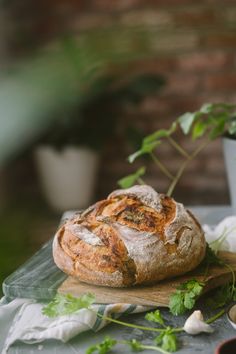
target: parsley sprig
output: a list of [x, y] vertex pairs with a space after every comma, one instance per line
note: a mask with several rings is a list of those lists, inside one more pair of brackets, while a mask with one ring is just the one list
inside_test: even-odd
[[[184, 329], [180, 328], [172, 328], [166, 325], [160, 311], [156, 310], [157, 311], [146, 313], [145, 319], [150, 322], [161, 325], [161, 328], [137, 325], [126, 322], [110, 317], [96, 313], [98, 317], [102, 318], [104, 320], [128, 327], [154, 332], [158, 332], [159, 334], [155, 339], [153, 345], [145, 345], [140, 342], [133, 339], [130, 341], [118, 341], [106, 336], [101, 343], [89, 347], [86, 354], [96, 353], [100, 354], [104, 354], [108, 352], [117, 344], [124, 344], [129, 346], [134, 351], [151, 350], [160, 352], [166, 354], [177, 350], [177, 338], [175, 333], [180, 332]], [[42, 313], [50, 317], [55, 317], [69, 315], [78, 311], [84, 308], [93, 311], [91, 305], [95, 302], [95, 297], [91, 294], [86, 294], [78, 298], [69, 294], [65, 295], [57, 294], [51, 302], [42, 309]]]
[[115, 345], [119, 344], [123, 344], [128, 346], [133, 352], [137, 352], [145, 350], [149, 350], [156, 351], [163, 354], [170, 354], [169, 352], [162, 348], [155, 345], [147, 345], [143, 344], [135, 339], [123, 341], [115, 340], [110, 337], [105, 337], [105, 339], [100, 343], [91, 346], [87, 349], [86, 354], [98, 353], [99, 354], [105, 354], [109, 352]]
[[[214, 242], [214, 246], [213, 250], [207, 243], [205, 256], [200, 266], [205, 268], [205, 280], [207, 276], [210, 266], [214, 265], [227, 267], [231, 271], [232, 277], [232, 284], [228, 284], [221, 287], [219, 289], [215, 294], [215, 295], [209, 302], [212, 308], [219, 308], [230, 302], [231, 300], [236, 299], [235, 276], [234, 269], [233, 271], [232, 267], [217, 256], [218, 249], [219, 248], [215, 246], [219, 243]], [[174, 293], [170, 296], [169, 307], [172, 314], [177, 315], [181, 315], [190, 310], [194, 307], [197, 300], [202, 293], [205, 285], [205, 281], [199, 281], [195, 279], [192, 279], [180, 285]], [[221, 243], [225, 236], [225, 232], [219, 239]]]
[[[95, 312], [97, 316], [105, 320], [124, 326], [143, 330], [153, 332], [158, 332], [158, 336], [154, 340], [153, 345], [146, 345], [134, 339], [124, 341], [120, 341], [106, 336], [102, 342], [91, 346], [87, 349], [86, 354], [98, 353], [99, 354], [105, 354], [118, 344], [128, 345], [132, 351], [137, 351], [150, 350], [159, 352], [163, 354], [170, 354], [178, 349], [178, 342], [176, 334], [185, 330], [181, 327], [171, 327], [166, 324], [159, 309], [152, 312], [147, 313], [145, 317], [146, 320], [156, 325], [159, 323], [160, 327], [153, 326], [155, 327], [142, 326], [118, 320]], [[88, 309], [91, 311], [95, 311], [91, 306], [95, 301], [94, 295], [90, 294], [85, 294], [80, 297], [75, 297], [69, 294], [65, 295], [57, 294], [53, 300], [42, 309], [42, 313], [50, 317], [55, 317], [67, 315], [70, 315], [77, 312], [82, 309]], [[211, 323], [224, 314], [224, 310], [221, 311], [208, 320], [207, 323]], [[196, 290], [197, 288], [196, 284], [190, 287]]]
[[61, 294], [56, 294], [56, 295], [52, 301], [46, 306], [42, 309], [42, 313], [47, 316], [50, 317], [54, 317], [73, 314], [74, 313], [81, 309], [89, 309], [94, 302], [96, 297], [92, 294], [88, 293], [89, 294], [85, 294], [80, 297], [75, 297], [70, 294], [63, 295]]
[[180, 285], [177, 289], [170, 297], [169, 307], [172, 314], [175, 315], [180, 315], [184, 314], [187, 310], [189, 310], [193, 308], [200, 294], [201, 294], [205, 284], [194, 279], [192, 279]]
[[117, 344], [117, 340], [111, 339], [113, 338], [106, 336], [104, 339], [101, 343], [97, 344], [91, 346], [87, 349], [86, 354], [90, 354], [98, 352], [96, 353], [100, 354], [105, 354], [111, 350], [109, 349], [111, 349]]

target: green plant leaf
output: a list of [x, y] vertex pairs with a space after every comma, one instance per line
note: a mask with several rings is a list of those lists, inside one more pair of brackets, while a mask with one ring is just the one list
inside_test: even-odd
[[136, 172], [125, 177], [124, 177], [118, 181], [118, 185], [122, 188], [128, 188], [134, 185], [139, 178], [145, 174], [146, 170], [147, 169], [143, 166], [136, 171]]
[[233, 118], [235, 119], [229, 122], [228, 130], [229, 134], [233, 136], [234, 135], [235, 137], [236, 133], [236, 118]]
[[141, 148], [137, 151], [132, 154], [128, 157], [128, 162], [132, 163], [139, 157], [145, 154], [149, 154], [153, 152], [153, 151], [157, 146], [161, 144], [161, 139], [169, 136], [176, 130], [177, 124], [176, 122], [173, 122], [168, 130], [166, 129], [162, 129], [158, 130], [151, 134], [143, 138]]
[[168, 136], [170, 135], [169, 131], [165, 129], [161, 129], [145, 137], [143, 141], [147, 144]]
[[175, 352], [177, 349], [177, 338], [175, 334], [173, 333], [165, 333], [162, 340], [162, 348], [170, 352]]
[[200, 120], [198, 121], [194, 124], [192, 134], [192, 138], [195, 140], [203, 136], [205, 133], [208, 127], [206, 123], [206, 122]]
[[207, 103], [203, 104], [199, 111], [204, 114], [208, 114], [213, 112], [216, 113], [220, 111], [226, 111], [228, 112], [236, 108], [236, 106], [235, 104], [221, 103]]
[[183, 133], [187, 135], [190, 131], [193, 123], [195, 119], [195, 114], [193, 113], [187, 112], [178, 118], [178, 122], [183, 132]]
[[177, 346], [177, 338], [175, 334], [171, 332], [173, 331], [172, 330], [169, 326], [168, 328], [154, 339], [155, 343], [163, 349], [170, 352], [174, 352], [178, 349]]
[[118, 342], [110, 337], [105, 337], [105, 338], [101, 343], [94, 345], [93, 345], [86, 350], [86, 354], [91, 354], [96, 352], [99, 354], [105, 354], [109, 352], [117, 343]]
[[184, 296], [184, 305], [186, 309], [192, 309], [194, 307], [195, 303], [195, 294], [192, 292], [188, 292], [190, 293], [186, 293]]
[[188, 310], [193, 308], [199, 296], [202, 292], [203, 288], [205, 284], [194, 279], [192, 279], [188, 281], [181, 284], [177, 289], [170, 297], [169, 307], [172, 314], [176, 315], [180, 315], [185, 313], [187, 309]]
[[133, 351], [139, 351], [143, 350], [143, 346], [140, 342], [135, 339], [133, 339], [129, 341], [126, 341], [126, 344], [128, 344], [132, 350]]
[[201, 261], [201, 265], [205, 266], [214, 265], [218, 265], [222, 266], [223, 264], [222, 260], [218, 257], [217, 257], [216, 253], [217, 253], [219, 248], [225, 237], [223, 233], [218, 239], [212, 242], [210, 246], [209, 246], [208, 242], [206, 246], [205, 256], [202, 262]]
[[95, 299], [94, 295], [89, 293], [85, 294], [80, 297], [73, 297], [73, 296], [69, 294], [65, 295], [57, 294], [53, 300], [42, 309], [42, 313], [47, 316], [50, 317], [54, 317], [72, 314], [79, 310], [84, 308], [88, 309], [94, 303]]
[[212, 112], [212, 110], [215, 106], [214, 104], [210, 103], [206, 103], [202, 105], [199, 111], [204, 114], [207, 114]]
[[132, 163], [139, 157], [145, 154], [150, 154], [157, 146], [161, 144], [161, 141], [145, 142], [144, 139], [141, 148], [137, 151], [129, 156], [128, 159], [129, 162]]
[[165, 138], [173, 134], [176, 129], [177, 125], [176, 121], [175, 123], [174, 121], [169, 129], [160, 129], [149, 135], [144, 138], [143, 141], [144, 145], [147, 144], [157, 141], [163, 138]]
[[232, 285], [228, 284], [222, 286], [212, 294], [210, 298], [207, 299], [207, 305], [213, 309], [217, 309], [222, 307], [224, 306], [231, 301], [234, 300], [235, 292], [234, 290], [233, 295], [232, 294]]
[[184, 283], [180, 286], [180, 289], [185, 289], [189, 291], [193, 292], [194, 295], [200, 295], [202, 291], [204, 284], [203, 282], [200, 282], [194, 279], [192, 279]]
[[225, 121], [222, 121], [214, 127], [210, 132], [209, 137], [212, 141], [213, 140], [222, 135], [223, 135], [223, 134], [225, 130]]
[[163, 327], [164, 325], [164, 321], [161, 314], [160, 310], [155, 310], [157, 311], [151, 312], [146, 314], [145, 319], [151, 322], [153, 322], [161, 324]]
[[179, 290], [176, 291], [176, 292], [170, 295], [169, 306], [170, 312], [175, 316], [184, 314], [186, 310], [186, 308], [184, 304], [184, 293]]

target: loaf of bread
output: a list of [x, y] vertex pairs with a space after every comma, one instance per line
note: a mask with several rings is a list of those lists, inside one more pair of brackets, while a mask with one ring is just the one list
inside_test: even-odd
[[53, 247], [53, 256], [56, 264], [64, 272], [86, 283], [114, 287], [125, 287], [143, 284], [150, 284], [155, 283], [163, 279], [183, 274], [195, 268], [204, 258], [206, 245], [203, 230], [194, 216], [179, 203], [163, 194], [159, 194], [148, 185], [138, 185], [124, 190], [117, 190], [110, 194], [107, 199], [98, 202], [83, 212], [77, 214], [60, 227], [54, 238]]

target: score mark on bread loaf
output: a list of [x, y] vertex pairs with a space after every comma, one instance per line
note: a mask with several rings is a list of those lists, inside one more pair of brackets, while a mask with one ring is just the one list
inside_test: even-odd
[[177, 203], [174, 199], [158, 193], [151, 187], [144, 185], [132, 187], [126, 190], [117, 190], [110, 194], [107, 199], [98, 202], [80, 214], [69, 220], [61, 227], [55, 236], [53, 244], [53, 254], [55, 262], [60, 269], [81, 281], [91, 284], [115, 287], [122, 287], [153, 284], [163, 279], [174, 277], [188, 272], [197, 267], [205, 255], [206, 242], [201, 227], [194, 217], [181, 203]]

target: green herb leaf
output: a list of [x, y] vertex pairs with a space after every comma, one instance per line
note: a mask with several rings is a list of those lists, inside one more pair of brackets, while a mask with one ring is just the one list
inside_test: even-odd
[[109, 352], [109, 350], [113, 348], [117, 343], [117, 341], [109, 337], [105, 337], [104, 341], [99, 344], [93, 345], [86, 350], [86, 354], [93, 354], [91, 353], [97, 352], [99, 354], [105, 354]]
[[94, 303], [95, 299], [94, 295], [87, 293], [89, 294], [82, 295], [81, 297], [77, 298], [69, 294], [65, 295], [57, 294], [53, 300], [47, 305], [42, 309], [42, 313], [47, 316], [50, 317], [55, 317], [64, 315], [68, 315], [74, 313], [79, 310], [84, 308], [88, 309]]
[[188, 310], [193, 308], [197, 299], [203, 290], [204, 284], [203, 282], [200, 282], [194, 279], [192, 279], [180, 285], [176, 291], [170, 297], [169, 307], [172, 314], [176, 315], [180, 315], [185, 313], [187, 309]]
[[135, 184], [138, 179], [145, 174], [146, 170], [147, 169], [143, 166], [136, 171], [136, 172], [125, 177], [124, 177], [118, 181], [118, 185], [122, 188], [128, 188]]
[[176, 335], [172, 332], [172, 329], [168, 327], [167, 329], [158, 336], [155, 339], [155, 341], [156, 345], [160, 345], [162, 349], [166, 350], [170, 352], [175, 352], [177, 349], [177, 339]]
[[153, 322], [161, 324], [163, 327], [164, 325], [164, 321], [161, 314], [160, 310], [155, 310], [157, 311], [151, 312], [146, 314], [145, 319], [151, 322]]
[[176, 290], [175, 293], [171, 294], [169, 304], [169, 308], [171, 313], [176, 316], [184, 314], [186, 312], [186, 308], [184, 304], [184, 293], [179, 290]]
[[200, 295], [204, 286], [204, 283], [202, 282], [200, 282], [194, 279], [192, 279], [180, 285], [179, 289], [185, 289], [191, 293], [192, 291], [193, 295]]
[[129, 341], [126, 341], [126, 344], [128, 344], [132, 350], [133, 351], [139, 351], [143, 350], [143, 346], [140, 342], [135, 339], [133, 339]]
[[227, 284], [222, 286], [217, 290], [215, 292], [208, 300], [207, 298], [207, 305], [214, 309], [220, 308], [224, 306], [234, 299], [235, 295], [235, 290], [233, 293], [232, 290], [232, 286], [231, 284]]
[[[218, 265], [222, 266], [224, 264], [222, 260], [218, 257], [217, 257], [216, 253], [218, 250], [218, 245], [221, 244], [222, 240], [222, 236], [221, 234], [220, 238], [211, 243], [211, 246], [207, 243], [206, 247], [205, 256], [201, 264], [201, 265], [205, 266], [214, 265]], [[218, 240], [219, 242], [216, 241]], [[223, 235], [224, 237], [224, 234]]]
[[186, 293], [184, 296], [184, 305], [186, 309], [192, 309], [194, 307], [195, 303], [195, 294], [192, 292], [188, 292], [190, 293]]

